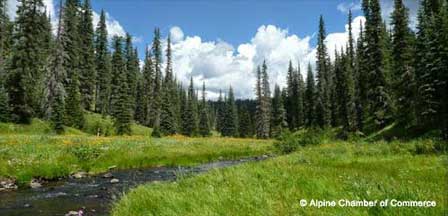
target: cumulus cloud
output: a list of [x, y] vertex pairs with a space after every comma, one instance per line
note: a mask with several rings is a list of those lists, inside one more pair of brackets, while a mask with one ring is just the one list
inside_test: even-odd
[[[178, 26], [171, 28], [170, 32], [174, 41], [173, 46], [173, 68], [179, 80], [186, 84], [192, 76], [197, 85], [205, 81], [208, 89], [207, 95], [211, 98], [216, 98], [221, 88], [225, 93], [230, 85], [234, 86], [235, 95], [240, 98], [251, 98], [254, 94], [256, 67], [266, 60], [268, 67], [271, 85], [278, 84], [284, 87], [288, 64], [290, 60], [296, 65], [302, 61], [302, 72], [305, 73], [305, 67], [308, 62], [314, 61], [313, 49], [310, 45], [310, 37], [300, 38], [298, 36], [289, 34], [288, 30], [282, 29], [272, 25], [264, 25], [259, 27], [256, 33], [249, 43], [240, 44], [236, 48], [232, 45], [223, 41], [204, 41], [198, 36], [187, 36], [184, 38], [182, 31]], [[175, 37], [176, 34], [182, 37]]]
[[[109, 13], [106, 13], [106, 23], [110, 37], [117, 35], [118, 36], [125, 36], [126, 33], [124, 29], [119, 22], [112, 17]], [[55, 7], [54, 0], [43, 0], [43, 2], [45, 6], [47, 12], [52, 18], [51, 22], [52, 22], [53, 29], [56, 30], [58, 22], [58, 20], [57, 11]], [[19, 2], [16, 0], [7, 0], [7, 13], [10, 18], [14, 20], [16, 16], [17, 6], [18, 8]], [[94, 11], [93, 14], [93, 22], [95, 28], [96, 26], [99, 21], [99, 14]], [[137, 42], [141, 41], [141, 38], [135, 38], [136, 42]]]
[[343, 2], [337, 5], [337, 10], [338, 10], [343, 13], [348, 13], [349, 10], [356, 11], [360, 10], [361, 8], [361, 2], [359, 1], [355, 2]]
[[[340, 50], [345, 48], [348, 42], [348, 36], [349, 32], [348, 27], [348, 25], [349, 24], [345, 25], [345, 31], [343, 32], [337, 32], [328, 34], [325, 41], [331, 59], [334, 60], [334, 52], [335, 48], [339, 52]], [[361, 16], [357, 16], [359, 17], [355, 17], [352, 21], [352, 29], [353, 37], [355, 41], [358, 39], [360, 32], [360, 24], [364, 25], [365, 23], [365, 17]]]
[[184, 34], [181, 28], [177, 26], [173, 26], [170, 30], [171, 39], [174, 43], [179, 41], [184, 39]]
[[[113, 18], [110, 14], [106, 12], [106, 24], [108, 32], [108, 36], [111, 37], [116, 36], [120, 36], [124, 37], [126, 34], [126, 32], [119, 22]], [[93, 20], [95, 29], [100, 19], [100, 15], [96, 12], [94, 10], [93, 15]]]

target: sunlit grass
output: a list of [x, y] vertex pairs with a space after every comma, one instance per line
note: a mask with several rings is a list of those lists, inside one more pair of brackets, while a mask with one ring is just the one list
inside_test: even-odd
[[29, 181], [33, 177], [55, 178], [61, 176], [66, 176], [73, 172], [82, 170], [94, 173], [107, 171], [108, 167], [115, 166], [122, 169], [161, 166], [192, 165], [217, 160], [232, 159], [265, 154], [271, 151], [272, 141], [263, 141], [248, 139], [229, 139], [213, 137], [209, 138], [166, 137], [167, 138], [152, 139], [148, 136], [100, 137], [84, 135], [65, 135], [61, 136], [47, 135], [9, 134], [11, 135], [0, 135], [0, 176], [16, 178], [21, 182]]
[[[412, 149], [417, 143], [396, 141], [392, 143], [379, 142], [370, 144], [341, 142], [305, 147], [290, 155], [219, 170], [171, 183], [150, 184], [139, 187], [126, 194], [114, 207], [112, 215], [275, 215], [443, 215], [446, 208], [447, 174], [447, 155], [416, 155]], [[298, 204], [300, 199], [337, 200], [341, 199], [356, 200], [382, 200], [387, 199], [410, 200], [433, 200], [437, 202], [437, 208], [382, 208], [378, 207], [366, 208], [361, 207], [355, 208], [324, 208], [302, 207]]]

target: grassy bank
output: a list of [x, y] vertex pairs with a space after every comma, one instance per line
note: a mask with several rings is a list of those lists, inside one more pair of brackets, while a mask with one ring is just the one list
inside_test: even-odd
[[50, 135], [16, 134], [1, 134], [0, 139], [0, 177], [13, 178], [24, 184], [34, 177], [41, 177], [49, 179], [62, 176], [66, 176], [77, 171], [85, 171], [96, 173], [107, 171], [108, 167], [115, 166], [121, 169], [160, 166], [192, 165], [215, 160], [232, 159], [265, 154], [271, 151], [272, 141], [261, 141], [249, 139], [203, 138], [170, 137], [157, 139], [151, 139], [147, 136], [111, 137], [99, 137], [88, 135], [66, 135], [60, 136]]
[[[262, 162], [246, 164], [236, 167], [217, 170], [191, 178], [186, 178], [174, 183], [150, 184], [139, 187], [126, 194], [114, 207], [112, 215], [278, 215], [443, 215], [446, 208], [447, 176], [447, 155], [425, 154], [417, 154], [420, 142], [402, 142], [397, 141], [390, 143], [379, 142], [373, 143], [355, 143], [339, 142], [300, 148], [297, 152]], [[387, 199], [408, 200], [433, 200], [437, 202], [437, 207], [431, 208], [401, 207], [402, 208], [360, 207], [347, 208], [337, 207], [301, 207], [299, 203], [300, 199], [337, 200], [343, 199], [352, 200], [383, 200]]]

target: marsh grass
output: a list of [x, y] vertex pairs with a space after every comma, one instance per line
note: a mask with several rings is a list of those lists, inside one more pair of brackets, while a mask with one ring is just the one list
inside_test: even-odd
[[[263, 162], [251, 163], [229, 168], [217, 170], [196, 177], [186, 178], [174, 183], [150, 184], [138, 187], [127, 194], [113, 206], [113, 215], [269, 215], [442, 215], [446, 213], [447, 171], [445, 154], [416, 154], [415, 149], [420, 141], [410, 142], [395, 141], [391, 143], [384, 142], [366, 143], [335, 142], [314, 146], [306, 146], [289, 155], [277, 157]], [[437, 202], [437, 208], [417, 208], [413, 207], [401, 208], [361, 207], [351, 208], [334, 207], [330, 208], [302, 207], [298, 204], [300, 199], [337, 200], [341, 199], [356, 200], [382, 200], [386, 199], [409, 200], [433, 200]]]
[[95, 173], [107, 171], [108, 167], [115, 166], [120, 169], [162, 166], [192, 165], [217, 160], [232, 159], [265, 154], [271, 151], [271, 141], [263, 141], [248, 139], [200, 138], [172, 137], [152, 139], [148, 136], [106, 137], [100, 137], [85, 135], [66, 135], [62, 136], [17, 134], [15, 135], [0, 135], [0, 176], [18, 179], [19, 183], [24, 183], [35, 177], [50, 179], [67, 176], [71, 173], [78, 171], [84, 171]]

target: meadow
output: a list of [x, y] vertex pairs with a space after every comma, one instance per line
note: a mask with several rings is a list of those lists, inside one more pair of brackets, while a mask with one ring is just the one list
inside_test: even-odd
[[88, 133], [70, 128], [66, 128], [66, 134], [62, 135], [53, 134], [48, 123], [38, 120], [33, 120], [33, 124], [25, 126], [10, 124], [0, 124], [0, 178], [16, 179], [20, 185], [27, 184], [32, 178], [52, 179], [64, 177], [79, 171], [95, 174], [105, 172], [111, 167], [119, 169], [156, 167], [157, 166], [187, 166], [219, 160], [232, 160], [247, 157], [268, 154], [272, 152], [272, 141], [264, 140], [211, 137], [207, 138], [189, 138], [181, 136], [158, 138], [150, 138], [150, 128], [134, 125], [133, 128], [134, 134], [130, 136], [113, 136], [106, 137], [92, 135]]
[[[303, 147], [288, 155], [272, 158], [266, 161], [247, 164], [213, 171], [195, 177], [185, 178], [173, 183], [163, 183], [143, 185], [127, 193], [113, 208], [113, 215], [270, 215], [443, 215], [447, 208], [447, 155], [422, 151], [422, 146], [434, 146], [434, 140], [414, 140], [416, 141], [368, 142], [359, 141], [353, 142], [329, 141], [322, 144]], [[320, 207], [300, 206], [302, 198], [308, 201], [315, 200], [338, 201], [342, 199], [351, 200], [379, 200], [394, 199], [404, 201], [412, 200], [435, 201], [437, 206], [429, 208], [407, 207]]]

